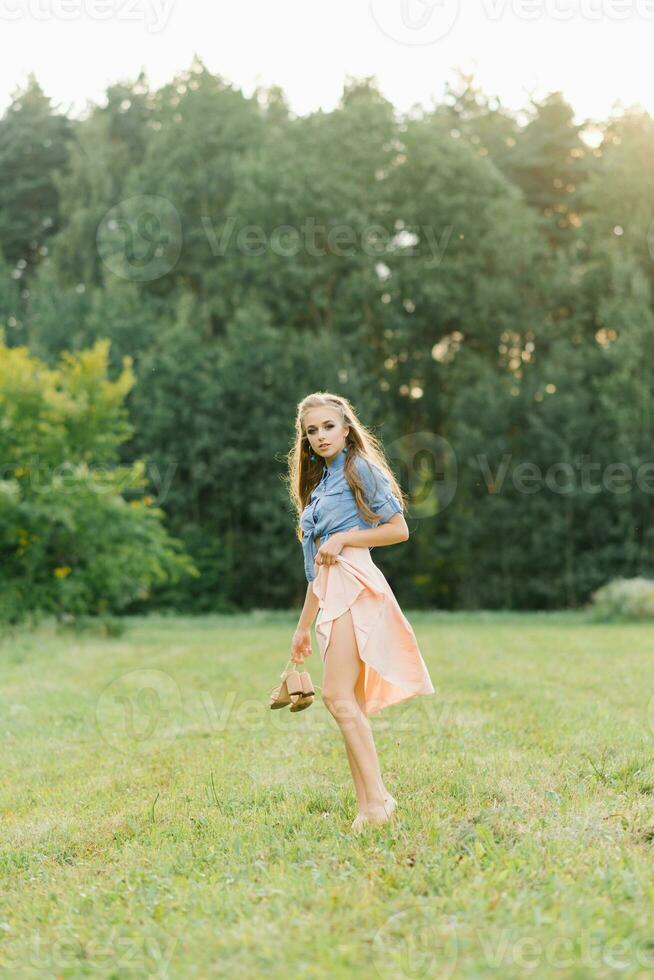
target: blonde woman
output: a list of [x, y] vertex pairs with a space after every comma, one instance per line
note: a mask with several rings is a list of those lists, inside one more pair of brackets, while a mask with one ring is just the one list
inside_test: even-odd
[[397, 803], [384, 784], [368, 717], [388, 706], [419, 694], [435, 693], [413, 631], [381, 570], [373, 563], [369, 549], [407, 541], [409, 532], [404, 516], [404, 498], [375, 436], [360, 422], [347, 398], [321, 391], [305, 397], [297, 407], [295, 443], [288, 457], [290, 490], [298, 515], [298, 537], [302, 544], [308, 589], [291, 645], [291, 660], [298, 665], [311, 653], [310, 629], [317, 612], [316, 634], [324, 666], [322, 692], [323, 701], [341, 729], [358, 802], [358, 812], [351, 826], [354, 832], [385, 823], [395, 814]]

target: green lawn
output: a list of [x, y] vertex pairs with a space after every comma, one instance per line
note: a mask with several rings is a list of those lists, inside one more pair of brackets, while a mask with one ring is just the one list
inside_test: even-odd
[[[49, 625], [0, 642], [1, 786], [0, 974], [9, 977], [381, 977], [652, 977], [654, 968], [654, 632], [649, 626], [592, 624], [581, 614], [409, 614], [438, 693], [391, 707], [372, 720], [386, 782], [399, 803], [397, 824], [354, 837], [349, 831], [356, 804], [340, 732], [318, 696], [307, 712], [269, 711], [267, 694], [284, 666], [297, 615], [260, 613], [239, 617], [134, 617], [118, 639], [58, 633]], [[308, 666], [319, 685], [322, 672], [316, 638]]]

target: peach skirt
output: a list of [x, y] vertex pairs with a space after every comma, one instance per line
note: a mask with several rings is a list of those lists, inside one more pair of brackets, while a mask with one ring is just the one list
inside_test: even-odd
[[365, 666], [364, 686], [366, 715], [376, 714], [384, 708], [419, 694], [434, 694], [435, 690], [424, 662], [413, 630], [403, 613], [384, 575], [374, 563], [368, 548], [345, 546], [332, 566], [321, 565], [312, 581], [313, 591], [319, 599], [319, 612], [314, 626], [323, 662], [327, 654], [333, 621], [349, 609], [352, 616], [359, 655]]

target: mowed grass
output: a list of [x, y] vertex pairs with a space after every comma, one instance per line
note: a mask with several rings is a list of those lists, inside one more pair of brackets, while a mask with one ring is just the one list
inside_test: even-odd
[[[297, 614], [259, 613], [237, 617], [133, 617], [120, 638], [58, 633], [51, 624], [0, 642], [1, 714], [0, 972], [9, 977], [457, 977], [652, 977], [654, 968], [654, 632], [650, 626], [594, 624], [580, 614], [409, 614], [438, 693], [397, 704], [371, 719], [386, 782], [399, 801], [397, 824], [353, 837], [349, 826], [357, 808], [341, 735], [319, 696], [306, 712], [269, 711], [266, 697], [286, 662]], [[322, 667], [315, 638], [307, 667], [321, 685]]]

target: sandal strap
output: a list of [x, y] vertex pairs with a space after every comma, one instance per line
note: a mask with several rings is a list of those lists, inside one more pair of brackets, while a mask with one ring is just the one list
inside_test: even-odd
[[306, 670], [304, 663], [298, 664], [294, 663], [290, 657], [285, 667], [280, 676], [282, 680], [293, 670], [301, 671]]

